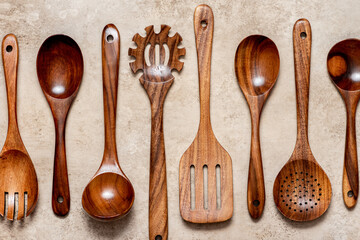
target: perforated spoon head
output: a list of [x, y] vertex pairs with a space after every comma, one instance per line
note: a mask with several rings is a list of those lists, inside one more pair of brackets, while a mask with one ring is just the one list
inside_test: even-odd
[[251, 35], [243, 40], [238, 46], [235, 59], [235, 68], [237, 79], [242, 91], [245, 95], [258, 96], [262, 95], [271, 90], [277, 80], [280, 64], [278, 49], [273, 41], [265, 36], [257, 35]]
[[332, 194], [330, 180], [322, 168], [314, 161], [310, 161], [307, 159], [291, 159], [281, 170], [277, 176], [274, 185], [273, 192], [275, 204], [280, 212], [289, 219], [296, 221], [308, 221], [313, 220], [321, 216], [328, 208], [330, 204]]
[[330, 51], [327, 58], [327, 66], [329, 74], [334, 84], [339, 88], [345, 91], [360, 91], [360, 40], [356, 39], [347, 39], [336, 44]]

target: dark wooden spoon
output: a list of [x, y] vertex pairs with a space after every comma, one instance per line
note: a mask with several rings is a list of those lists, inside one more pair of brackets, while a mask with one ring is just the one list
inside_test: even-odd
[[69, 37], [64, 35], [55, 35], [46, 39], [39, 50], [37, 58], [37, 73], [40, 85], [49, 104], [54, 118], [56, 133], [56, 141], [54, 167], [52, 201], [52, 206], [54, 213], [60, 216], [64, 216], [69, 212], [70, 206], [70, 195], [67, 168], [66, 160], [65, 139], [65, 127], [68, 112], [73, 101], [77, 94], [82, 79], [83, 71], [83, 59], [81, 51], [79, 47], [75, 41]]
[[263, 106], [269, 94], [277, 79], [280, 63], [279, 54], [275, 43], [270, 39], [264, 36], [258, 35], [253, 35], [244, 39], [238, 46], [235, 58], [235, 70], [239, 85], [248, 103], [250, 110], [252, 124], [250, 158], [249, 166], [247, 200], [249, 212], [252, 218], [259, 218], [263, 212], [265, 201], [265, 188], [262, 163], [260, 145], [259, 126], [260, 118]]
[[[2, 55], [4, 70], [6, 85], [8, 109], [8, 130], [6, 140], [0, 154], [0, 214], [10, 220], [19, 219], [29, 215], [35, 208], [38, 198], [38, 182], [34, 166], [26, 149], [21, 138], [17, 122], [16, 104], [17, 84], [18, 54], [19, 56], [18, 43], [14, 34], [9, 34], [4, 37], [2, 44]], [[7, 212], [5, 212], [5, 203], [7, 206]], [[17, 216], [14, 214], [17, 208]], [[16, 194], [18, 197], [18, 201], [16, 201]]]
[[116, 113], [117, 101], [118, 79], [119, 66], [120, 46], [120, 38], [118, 30], [112, 23], [104, 27], [102, 38], [102, 57], [103, 79], [103, 94], [104, 108], [105, 130], [105, 148], [102, 162], [100, 167], [94, 176], [90, 181], [83, 192], [82, 201], [83, 207], [90, 216], [100, 220], [114, 220], [123, 216], [129, 212], [134, 202], [134, 190], [131, 183], [121, 169], [118, 160], [116, 145], [116, 136], [115, 132], [116, 126]]
[[311, 151], [308, 139], [308, 111], [309, 95], [310, 73], [311, 45], [311, 27], [309, 22], [305, 19], [300, 19], [294, 24], [293, 35], [295, 74], [297, 113], [297, 138], [295, 148], [289, 160], [281, 170], [275, 180], [273, 190], [274, 201], [279, 211], [286, 217], [294, 221], [308, 221], [316, 219], [323, 215], [330, 205], [332, 193], [331, 184], [327, 175], [317, 162]]
[[360, 97], [360, 40], [356, 39], [348, 39], [338, 43], [334, 46], [333, 46], [328, 55], [327, 62], [327, 66], [330, 77], [340, 93], [345, 103], [347, 115], [346, 138], [343, 177], [343, 197], [345, 205], [349, 208], [355, 207], [357, 201], [359, 190], [359, 181], [357, 151], [355, 123], [356, 110]]

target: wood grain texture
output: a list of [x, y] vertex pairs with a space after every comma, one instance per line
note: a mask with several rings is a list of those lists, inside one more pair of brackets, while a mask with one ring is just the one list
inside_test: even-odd
[[52, 207], [55, 214], [60, 216], [64, 216], [69, 212], [70, 206], [70, 195], [66, 160], [65, 139], [65, 128], [67, 116], [71, 105], [76, 96], [79, 89], [83, 73], [83, 60], [81, 50], [75, 41], [69, 37], [64, 35], [53, 35], [45, 40], [39, 50], [37, 58], [37, 72], [40, 85], [51, 109], [54, 119], [56, 134], [54, 166], [52, 200]]
[[[10, 220], [19, 219], [29, 215], [35, 208], [38, 198], [38, 184], [37, 177], [34, 166], [20, 136], [17, 120], [16, 100], [17, 96], [17, 77], [19, 50], [16, 36], [12, 34], [7, 34], [2, 41], [2, 56], [6, 85], [8, 109], [8, 131], [5, 143], [0, 153], [0, 215], [5, 217]], [[27, 194], [27, 207], [25, 210], [25, 194]], [[15, 213], [15, 208], [19, 209], [16, 217]], [[18, 194], [18, 203], [15, 198], [15, 194]], [[5, 200], [7, 207], [7, 212], [5, 212]], [[5, 192], [7, 195], [7, 199], [5, 199]]]
[[249, 167], [248, 181], [247, 198], [248, 209], [252, 218], [257, 219], [262, 215], [265, 203], [265, 188], [263, 171], [260, 145], [259, 126], [261, 113], [265, 102], [269, 94], [277, 79], [280, 63], [279, 54], [276, 46], [272, 40], [264, 36], [258, 35], [253, 35], [244, 39], [238, 46], [235, 57], [235, 70], [239, 85], [248, 103], [250, 110], [252, 124], [251, 137], [251, 143]]
[[[233, 211], [233, 190], [232, 161], [229, 155], [216, 139], [211, 126], [210, 115], [210, 87], [211, 57], [214, 23], [214, 19], [212, 11], [210, 7], [206, 5], [200, 5], [195, 9], [194, 18], [194, 24], [198, 62], [200, 105], [200, 122], [198, 131], [196, 136], [190, 147], [186, 150], [181, 159], [179, 168], [180, 212], [183, 219], [193, 223], [210, 223], [226, 221], [232, 217]], [[195, 207], [191, 209], [191, 190], [190, 169], [192, 165], [195, 169]], [[217, 201], [216, 166], [220, 166], [220, 205]], [[204, 194], [204, 174], [203, 169], [205, 166], [208, 170], [207, 179], [207, 203], [205, 203]]]
[[[138, 45], [136, 49], [129, 49], [128, 55], [135, 57], [135, 61], [130, 63], [130, 67], [134, 73], [142, 69], [143, 73], [139, 80], [147, 93], [151, 104], [151, 141], [150, 164], [149, 201], [149, 240], [166, 240], [168, 237], [168, 218], [167, 195], [166, 164], [163, 125], [163, 107], [166, 96], [174, 80], [171, 70], [181, 71], [184, 62], [179, 61], [179, 57], [185, 55], [185, 48], [178, 49], [178, 45], [182, 40], [181, 36], [177, 33], [171, 37], [168, 36], [170, 27], [162, 24], [160, 33], [155, 33], [152, 25], [145, 28], [146, 36], [142, 38], [138, 33], [133, 37], [133, 41]], [[150, 45], [149, 52], [149, 65], [146, 63], [145, 52], [147, 45]], [[155, 49], [157, 44], [159, 47], [159, 63], [156, 62], [156, 56]], [[167, 45], [169, 52], [169, 56], [167, 56], [164, 45]]]
[[330, 204], [332, 194], [331, 185], [329, 179], [324, 171], [316, 161], [310, 149], [308, 138], [308, 112], [310, 73], [311, 43], [311, 27], [309, 22], [305, 19], [300, 19], [294, 24], [293, 35], [295, 72], [297, 115], [297, 138], [295, 148], [292, 155], [275, 179], [273, 193], [275, 203], [279, 211], [286, 217], [294, 221], [308, 221], [313, 220], [323, 215], [328, 208]]
[[82, 201], [83, 208], [89, 215], [97, 220], [105, 221], [119, 219], [129, 212], [133, 204], [135, 195], [133, 187], [121, 168], [118, 160], [116, 144], [116, 115], [118, 84], [119, 66], [120, 50], [120, 36], [116, 26], [112, 24], [108, 24], [104, 28], [102, 35], [102, 61], [103, 83], [104, 120], [105, 122], [105, 136], [104, 153], [101, 165], [95, 175], [90, 181], [83, 192]]
[[359, 192], [359, 179], [358, 166], [355, 119], [357, 106], [360, 98], [360, 71], [360, 40], [356, 39], [348, 39], [343, 41], [342, 41], [333, 46], [328, 55], [327, 62], [327, 66], [329, 74], [334, 84], [340, 93], [345, 103], [347, 116], [345, 152], [343, 175], [343, 197], [345, 205], [349, 208], [356, 206]]

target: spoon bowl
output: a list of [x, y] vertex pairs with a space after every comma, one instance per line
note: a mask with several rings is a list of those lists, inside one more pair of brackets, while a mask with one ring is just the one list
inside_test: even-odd
[[70, 206], [70, 195], [67, 169], [65, 143], [65, 128], [67, 116], [71, 105], [77, 94], [82, 80], [83, 70], [83, 60], [81, 50], [75, 41], [70, 37], [63, 35], [53, 35], [46, 39], [39, 50], [37, 58], [37, 71], [39, 83], [50, 106], [53, 116], [55, 124], [56, 136], [53, 180], [52, 207], [55, 214], [60, 216], [64, 216], [69, 212]]
[[91, 216], [99, 220], [107, 220], [116, 219], [127, 214], [131, 208], [133, 204], [134, 200], [134, 190], [131, 183], [127, 178], [117, 173], [110, 172], [106, 172], [99, 175], [97, 175], [90, 181], [85, 189], [83, 194], [82, 203], [86, 212], [91, 213]]
[[276, 82], [279, 70], [280, 62], [278, 50], [274, 42], [265, 36], [257, 35], [253, 35], [246, 38], [239, 44], [235, 60], [236, 62], [235, 66], [237, 79], [242, 91], [246, 95], [257, 96], [262, 95], [271, 90], [275, 83]]
[[356, 39], [348, 39], [338, 43], [333, 46], [328, 55], [327, 62], [328, 71], [332, 81], [340, 93], [345, 103], [347, 111], [346, 139], [345, 148], [343, 179], [343, 197], [345, 205], [349, 208], [354, 207], [357, 201], [359, 190], [359, 180], [357, 152], [356, 137], [356, 127], [355, 122], [356, 110], [360, 97], [360, 40]]

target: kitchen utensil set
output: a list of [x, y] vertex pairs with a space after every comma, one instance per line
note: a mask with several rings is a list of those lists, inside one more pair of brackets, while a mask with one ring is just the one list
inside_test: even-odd
[[[179, 198], [180, 214], [184, 220], [194, 223], [210, 223], [226, 221], [233, 216], [233, 178], [231, 157], [216, 139], [210, 122], [210, 91], [211, 57], [214, 26], [214, 17], [211, 8], [206, 5], [200, 5], [195, 9], [194, 18], [195, 41], [197, 49], [200, 104], [200, 122], [196, 138], [182, 156], [179, 167]], [[297, 140], [291, 157], [276, 177], [273, 188], [274, 201], [278, 209], [286, 218], [296, 221], [306, 221], [313, 220], [323, 215], [330, 205], [332, 191], [329, 178], [317, 162], [310, 149], [308, 137], [308, 112], [310, 77], [311, 39], [311, 24], [305, 19], [300, 19], [294, 24], [293, 35], [297, 112]], [[166, 165], [163, 120], [163, 107], [167, 93], [175, 79], [171, 70], [181, 71], [184, 63], [178, 59], [186, 54], [185, 48], [178, 48], [182, 40], [180, 35], [169, 36], [170, 26], [162, 25], [159, 33], [155, 33], [153, 26], [145, 27], [146, 37], [136, 34], [133, 38], [137, 48], [128, 50], [128, 55], [136, 59], [129, 65], [133, 73], [143, 72], [139, 80], [149, 97], [151, 109], [151, 136], [149, 198], [149, 239], [159, 240], [168, 238], [168, 218]], [[102, 58], [105, 141], [103, 159], [99, 168], [84, 190], [82, 198], [82, 206], [90, 216], [98, 220], [114, 220], [126, 215], [133, 205], [135, 194], [131, 183], [122, 170], [118, 161], [115, 132], [120, 50], [120, 35], [113, 23], [104, 27], [102, 38]], [[65, 216], [70, 210], [70, 196], [65, 147], [65, 128], [67, 115], [81, 84], [84, 66], [81, 50], [74, 40], [64, 35], [53, 35], [44, 41], [39, 50], [36, 63], [39, 82], [53, 114], [56, 133], [52, 201], [52, 207], [55, 214]], [[250, 216], [255, 219], [261, 217], [265, 204], [265, 188], [261, 154], [259, 128], [262, 109], [278, 77], [280, 62], [278, 49], [272, 40], [263, 35], [251, 35], [240, 42], [235, 55], [235, 71], [238, 82], [250, 109], [251, 121], [251, 138], [247, 196], [247, 203]], [[16, 37], [10, 33], [2, 41], [2, 55], [6, 84], [8, 107], [8, 134], [0, 158], [0, 214], [10, 220], [19, 219], [29, 215], [35, 208], [38, 197], [38, 183], [34, 166], [21, 139], [17, 123], [16, 108], [17, 71], [19, 50]], [[347, 120], [343, 184], [343, 196], [346, 207], [355, 207], [359, 191], [358, 168], [355, 123], [355, 114], [360, 95], [360, 39], [349, 39], [338, 43], [330, 50], [327, 61], [329, 75], [343, 98], [346, 106]]]

